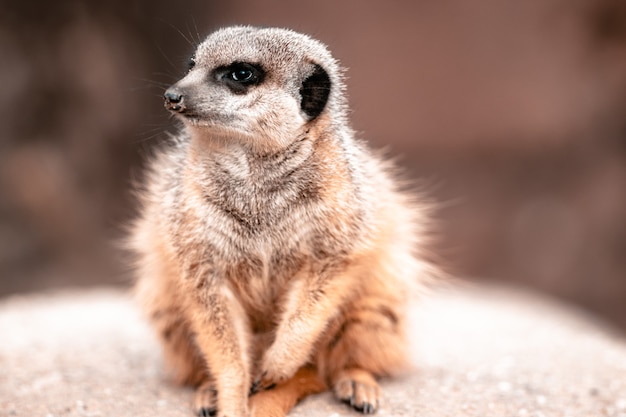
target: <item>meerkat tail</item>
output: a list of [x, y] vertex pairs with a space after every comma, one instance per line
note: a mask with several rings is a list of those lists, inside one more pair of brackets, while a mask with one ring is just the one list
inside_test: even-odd
[[301, 400], [310, 395], [322, 392], [328, 389], [326, 385], [320, 378], [317, 371], [314, 367], [307, 366], [300, 369], [291, 379], [279, 384], [272, 389], [257, 393], [250, 398], [250, 408], [252, 417], [270, 416], [275, 417], [286, 416], [289, 411]]

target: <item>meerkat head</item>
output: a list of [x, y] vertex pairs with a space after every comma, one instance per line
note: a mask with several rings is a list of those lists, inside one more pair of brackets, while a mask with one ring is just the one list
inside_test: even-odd
[[331, 126], [334, 118], [343, 116], [343, 87], [339, 66], [324, 45], [308, 36], [284, 29], [247, 27], [237, 26], [219, 30], [210, 35], [200, 44], [189, 62], [189, 72], [164, 93], [165, 107], [181, 118], [192, 133], [239, 141], [266, 149], [282, 148], [305, 135], [313, 124], [325, 120]]

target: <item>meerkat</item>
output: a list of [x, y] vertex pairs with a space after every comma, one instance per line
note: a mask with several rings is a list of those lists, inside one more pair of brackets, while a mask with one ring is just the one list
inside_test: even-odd
[[404, 310], [414, 286], [433, 271], [420, 252], [429, 220], [424, 206], [400, 189], [391, 165], [356, 138], [348, 123], [343, 70], [322, 43], [292, 30], [235, 26], [213, 32], [197, 47], [185, 76], [164, 92], [165, 107], [182, 122], [182, 130], [152, 159], [145, 183], [140, 190], [141, 213], [133, 224], [130, 243], [137, 258], [136, 292], [162, 340], [165, 358], [178, 382], [195, 386], [194, 409], [200, 416], [217, 415], [221, 417], [284, 416], [303, 396], [330, 389], [338, 399], [366, 414], [377, 410], [382, 393], [376, 379], [403, 371], [407, 364]]

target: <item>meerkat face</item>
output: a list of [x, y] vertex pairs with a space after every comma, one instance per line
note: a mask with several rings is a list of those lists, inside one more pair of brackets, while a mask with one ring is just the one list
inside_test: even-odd
[[324, 45], [304, 35], [287, 30], [273, 28], [231, 27], [214, 32], [199, 46], [190, 61], [189, 70], [186, 76], [167, 90], [164, 95], [166, 108], [181, 118], [192, 131], [203, 132], [256, 145], [273, 148], [286, 146], [302, 136], [311, 123], [323, 116], [334, 100], [333, 92], [342, 90], [331, 81], [340, 82], [339, 70], [336, 63]]

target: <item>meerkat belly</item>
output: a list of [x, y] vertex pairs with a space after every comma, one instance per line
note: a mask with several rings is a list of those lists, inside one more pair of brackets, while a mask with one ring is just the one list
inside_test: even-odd
[[231, 220], [231, 228], [230, 235], [233, 239], [227, 250], [221, 253], [224, 258], [220, 261], [226, 268], [227, 283], [247, 313], [253, 329], [261, 332], [268, 331], [272, 325], [278, 321], [281, 303], [289, 286], [290, 282], [307, 261], [307, 254], [312, 235], [310, 223], [304, 220], [307, 216], [303, 213], [295, 212], [281, 218], [275, 218], [273, 223], [252, 227], [248, 224], [243, 224], [237, 219]]
[[290, 282], [306, 261], [304, 255], [291, 251], [278, 251], [271, 253], [249, 253], [233, 264], [227, 276], [229, 286], [248, 315], [252, 328], [256, 332], [268, 332], [278, 320], [278, 315], [281, 309], [281, 305]]

